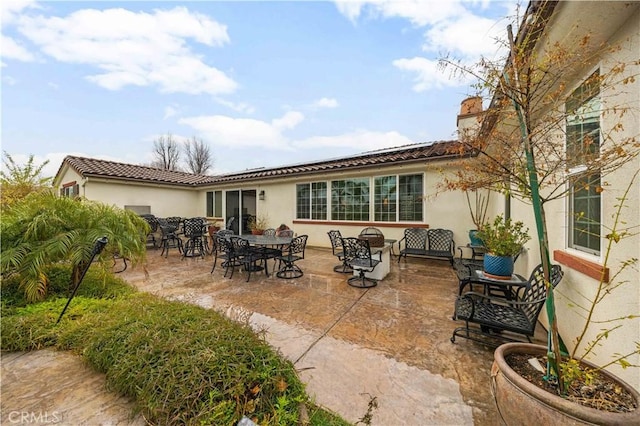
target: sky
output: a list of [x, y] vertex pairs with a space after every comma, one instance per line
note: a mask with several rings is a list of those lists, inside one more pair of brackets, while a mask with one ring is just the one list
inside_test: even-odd
[[194, 137], [210, 146], [214, 163], [209, 175], [340, 157], [368, 151], [411, 144], [455, 139], [456, 121], [462, 99], [475, 94], [471, 78], [456, 78], [437, 64], [446, 55], [469, 65], [483, 57], [496, 59], [502, 52], [496, 38], [504, 38], [516, 12], [517, 1], [462, 0], [288, 1], [194, 1], [190, 2], [148, 1], [51, 1], [3, 0], [1, 6], [0, 72], [1, 76], [1, 147], [20, 165], [32, 154], [37, 164], [50, 160], [42, 175], [54, 177], [65, 155], [84, 156], [134, 164], [150, 164], [154, 140], [170, 133], [179, 144]]

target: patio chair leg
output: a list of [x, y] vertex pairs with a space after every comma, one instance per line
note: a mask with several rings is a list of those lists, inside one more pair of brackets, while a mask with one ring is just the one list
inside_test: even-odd
[[369, 288], [377, 286], [377, 280], [372, 279], [365, 276], [365, 270], [359, 270], [359, 275], [349, 278], [347, 281], [350, 286], [360, 288]]

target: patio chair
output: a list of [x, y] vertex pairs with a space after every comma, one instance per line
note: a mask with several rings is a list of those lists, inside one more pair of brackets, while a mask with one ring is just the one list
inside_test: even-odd
[[333, 255], [337, 257], [340, 262], [341, 260], [341, 265], [334, 266], [333, 271], [340, 273], [352, 273], [353, 269], [347, 264], [342, 243], [342, 238], [340, 230], [331, 230], [327, 233], [329, 237], [332, 247]]
[[[279, 245], [277, 246], [272, 246], [254, 247], [253, 249], [256, 251], [260, 251], [262, 255], [265, 259], [265, 268], [266, 266], [266, 260], [271, 259], [276, 259], [282, 255], [284, 245]], [[267, 238], [275, 238], [277, 234], [277, 230], [273, 228], [269, 228], [264, 230], [262, 235]], [[276, 263], [278, 262], [274, 262], [273, 269], [275, 273]]]
[[[465, 320], [465, 326], [456, 328], [450, 340], [454, 343], [457, 336], [481, 343], [497, 345], [506, 341], [521, 341], [502, 333], [509, 332], [521, 335], [531, 342], [530, 336], [534, 335], [538, 317], [546, 301], [546, 286], [541, 263], [532, 271], [527, 285], [516, 294], [517, 300], [507, 300], [502, 297], [496, 297], [481, 293], [468, 292], [458, 297], [455, 303], [455, 320]], [[555, 288], [562, 279], [563, 273], [560, 265], [552, 265], [551, 274], [551, 284]], [[476, 323], [479, 328], [469, 326]]]
[[358, 271], [358, 276], [351, 277], [346, 282], [351, 286], [361, 288], [369, 288], [377, 286], [377, 280], [366, 276], [365, 272], [372, 272], [381, 261], [372, 257], [369, 241], [353, 237], [342, 238], [342, 244], [347, 264], [355, 271]]
[[206, 254], [208, 245], [205, 240], [206, 239], [204, 233], [205, 221], [201, 218], [192, 218], [188, 219], [184, 219], [183, 226], [184, 235], [187, 239], [186, 243], [184, 244], [183, 257], [202, 257]]
[[218, 258], [224, 259], [221, 264], [225, 269], [224, 277], [226, 277], [229, 270], [231, 267], [231, 274], [229, 278], [232, 278], [236, 266], [241, 266], [239, 259], [239, 255], [236, 255], [236, 251], [231, 237], [224, 235], [216, 235], [216, 250], [213, 265], [211, 272], [212, 274], [214, 272]]
[[157, 248], [157, 242], [154, 234], [158, 231], [158, 223], [155, 216], [150, 214], [143, 214], [139, 216], [141, 217], [148, 223], [150, 227], [150, 231], [146, 236], [146, 246], [152, 245], [154, 249]]
[[276, 274], [278, 278], [291, 279], [298, 278], [303, 276], [303, 272], [296, 264], [297, 261], [304, 259], [304, 256], [308, 235], [304, 235], [293, 238], [291, 242], [286, 249], [286, 252], [276, 258], [280, 264], [284, 263], [284, 265]]
[[183, 218], [179, 217], [167, 217], [166, 220], [169, 224], [170, 225], [175, 226], [176, 232], [175, 230], [176, 235], [181, 233], [181, 229], [180, 229], [183, 223]]
[[220, 237], [228, 241], [228, 236], [233, 235], [233, 232], [230, 230], [219, 230], [211, 236], [213, 241], [212, 244], [211, 253], [214, 257], [211, 273], [213, 273], [216, 267], [218, 256], [226, 260], [227, 260], [226, 254], [224, 249], [218, 241]]
[[247, 283], [250, 279], [251, 273], [260, 270], [264, 270], [267, 277], [269, 276], [266, 262], [266, 258], [262, 247], [251, 247], [249, 241], [241, 237], [231, 237], [236, 264], [241, 265], [246, 273], [247, 271]]
[[177, 227], [174, 225], [170, 224], [168, 220], [163, 218], [157, 218], [158, 226], [161, 232], [161, 241], [160, 245], [162, 249], [160, 256], [164, 255], [168, 258], [169, 248], [177, 248], [182, 255], [183, 251], [183, 244], [181, 239], [176, 235]]

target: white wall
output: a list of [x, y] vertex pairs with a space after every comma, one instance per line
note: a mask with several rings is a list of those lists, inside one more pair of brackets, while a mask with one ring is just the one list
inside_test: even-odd
[[[602, 206], [603, 236], [601, 242], [602, 254], [592, 255], [568, 248], [568, 207], [565, 199], [546, 204], [547, 228], [551, 252], [561, 250], [572, 255], [601, 265], [605, 264], [606, 249], [608, 241], [605, 237], [613, 223], [613, 215], [621, 197], [633, 174], [640, 169], [640, 158], [635, 160], [616, 172], [603, 178]], [[570, 350], [575, 347], [575, 340], [584, 323], [585, 312], [583, 308], [588, 306], [587, 300], [592, 300], [596, 295], [599, 281], [565, 265], [561, 265], [566, 274], [556, 290], [556, 307], [560, 334]], [[592, 342], [602, 329], [611, 328], [615, 323], [605, 321], [640, 314], [640, 272], [637, 264], [617, 277], [604, 288], [611, 291], [597, 307], [592, 326], [584, 342]], [[613, 245], [607, 264], [610, 269], [610, 275], [614, 276], [620, 269], [621, 263], [640, 256], [640, 237], [637, 232], [640, 221], [640, 184], [637, 177], [629, 193], [620, 223], [633, 228], [633, 235]], [[620, 320], [621, 327], [610, 334], [595, 351], [589, 359], [600, 366], [612, 361], [615, 353], [625, 354], [633, 352], [640, 341], [640, 318]], [[625, 115], [622, 121], [624, 130], [616, 134], [616, 138], [637, 137], [640, 132], [640, 85], [638, 66], [628, 68], [626, 72], [636, 76], [635, 82], [621, 87], [614, 93], [601, 93], [603, 100], [616, 105], [629, 105], [634, 111]], [[611, 44], [620, 44], [623, 48], [603, 58], [599, 65], [603, 75], [615, 63], [637, 60], [640, 43], [638, 32], [640, 25], [640, 12], [637, 8], [634, 13], [610, 40]], [[537, 243], [533, 241], [528, 244], [529, 251], [516, 262], [516, 272], [527, 273], [540, 261]], [[512, 217], [526, 221], [535, 240], [535, 226], [531, 206], [513, 201]], [[615, 365], [607, 368], [636, 388], [640, 390], [640, 368], [622, 368]], [[605, 115], [602, 119], [602, 132], [608, 132], [619, 120], [611, 115]], [[636, 355], [627, 360], [633, 364], [640, 365], [640, 356]], [[543, 312], [540, 319], [546, 323], [546, 317]], [[581, 78], [589, 76], [586, 69]], [[617, 288], [620, 283], [627, 283]]]
[[89, 199], [101, 201], [101, 202], [123, 208], [127, 205], [150, 205], [152, 214], [159, 217], [178, 216], [183, 217], [191, 217], [204, 216], [205, 204], [199, 202], [199, 193], [195, 190], [187, 188], [171, 188], [149, 185], [130, 183], [123, 183], [111, 181], [106, 182], [90, 179], [84, 184], [84, 196]]

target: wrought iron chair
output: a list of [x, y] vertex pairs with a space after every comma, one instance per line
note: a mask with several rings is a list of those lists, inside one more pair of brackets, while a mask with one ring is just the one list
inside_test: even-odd
[[158, 226], [161, 231], [161, 241], [160, 245], [162, 249], [161, 256], [164, 255], [168, 258], [169, 248], [177, 248], [182, 255], [183, 251], [183, 244], [181, 239], [176, 235], [177, 227], [174, 225], [170, 224], [168, 220], [163, 218], [157, 218]]
[[180, 226], [181, 227], [183, 223], [183, 219], [180, 217], [167, 217], [166, 220], [169, 224], [170, 225], [175, 226], [176, 231], [175, 232], [176, 234], [180, 234], [181, 232]]
[[[455, 312], [454, 319], [465, 321], [465, 326], [455, 328], [450, 341], [454, 343], [457, 336], [485, 344], [498, 344], [507, 341], [520, 341], [502, 333], [509, 332], [522, 335], [530, 342], [530, 336], [534, 335], [537, 319], [546, 301], [547, 290], [542, 265], [538, 265], [532, 272], [527, 286], [520, 290], [516, 300], [508, 300], [502, 297], [497, 297], [475, 292], [468, 292], [458, 297], [455, 303]], [[563, 273], [560, 265], [553, 265], [551, 271], [551, 284], [555, 288], [562, 279]], [[477, 324], [480, 328], [470, 327], [471, 323]]]
[[[271, 259], [276, 259], [280, 256], [282, 256], [283, 250], [284, 245], [279, 245], [277, 246], [254, 247], [253, 250], [259, 253], [264, 257], [265, 261], [265, 268], [266, 266], [266, 260]], [[277, 230], [273, 228], [269, 228], [264, 230], [262, 235], [267, 238], [275, 238], [277, 234]], [[273, 269], [275, 273], [276, 263], [278, 262], [274, 262]]]
[[215, 269], [217, 264], [217, 260], [219, 256], [226, 261], [227, 259], [227, 255], [225, 252], [224, 247], [221, 246], [219, 242], [219, 238], [224, 238], [222, 239], [228, 240], [228, 236], [233, 235], [233, 231], [229, 230], [218, 230], [212, 237], [213, 240], [212, 245], [212, 254], [214, 257], [211, 273], [213, 273]]
[[308, 235], [304, 235], [293, 238], [291, 242], [286, 249], [286, 252], [276, 258], [280, 264], [284, 263], [284, 266], [280, 268], [276, 275], [280, 278], [289, 279], [298, 278], [303, 276], [303, 272], [296, 264], [297, 261], [304, 259], [304, 256]]
[[198, 257], [196, 256], [204, 257], [207, 251], [207, 243], [205, 242], [204, 227], [205, 221], [201, 218], [192, 218], [188, 219], [184, 219], [183, 226], [184, 235], [187, 239], [186, 243], [184, 244], [183, 257]]
[[[403, 238], [398, 242], [399, 248], [398, 263], [404, 257], [406, 262], [406, 255], [425, 255], [427, 251], [427, 230], [423, 228], [408, 228], [405, 229]], [[404, 248], [401, 247], [404, 241]]]
[[373, 272], [376, 266], [381, 263], [381, 260], [372, 257], [369, 241], [352, 237], [342, 238], [342, 244], [347, 264], [355, 271], [358, 271], [359, 275], [349, 278], [347, 281], [350, 286], [361, 288], [370, 288], [377, 286], [377, 280], [366, 276], [365, 272]]
[[157, 248], [157, 242], [154, 234], [158, 231], [158, 224], [157, 219], [154, 215], [148, 214], [142, 214], [141, 217], [148, 223], [150, 227], [150, 231], [146, 236], [146, 246], [152, 245], [154, 249]]
[[334, 266], [333, 271], [341, 273], [352, 273], [353, 269], [347, 264], [342, 243], [342, 238], [340, 230], [331, 230], [327, 233], [329, 237], [332, 247], [333, 255], [337, 257], [339, 261], [342, 261], [341, 265]]
[[233, 238], [238, 238], [222, 235], [217, 235], [216, 240], [216, 245], [217, 249], [211, 273], [215, 270], [218, 256], [224, 261], [221, 264], [225, 269], [224, 277], [226, 277], [230, 268], [231, 270], [231, 274], [229, 278], [232, 278], [236, 266], [241, 266], [240, 257], [241, 253], [236, 251], [236, 244], [234, 244]]
[[247, 283], [250, 279], [251, 273], [260, 270], [264, 270], [267, 277], [269, 276], [264, 252], [261, 248], [251, 247], [249, 241], [241, 237], [231, 237], [236, 263], [242, 266], [245, 272], [247, 272]]

